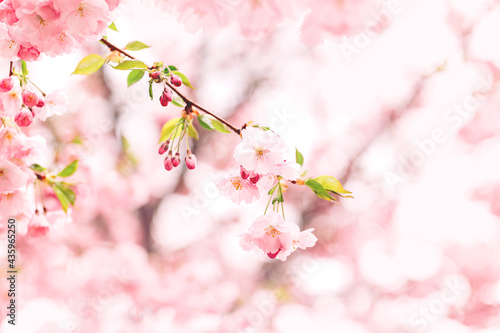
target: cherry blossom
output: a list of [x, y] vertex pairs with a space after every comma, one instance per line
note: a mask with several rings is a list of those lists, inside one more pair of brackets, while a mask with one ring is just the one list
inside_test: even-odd
[[236, 146], [233, 157], [241, 165], [247, 170], [249, 170], [259, 174], [265, 174], [272, 173], [278, 165], [285, 162], [289, 151], [284, 141], [276, 134], [271, 131], [266, 131], [253, 127], [248, 127], [242, 131], [242, 142]]
[[304, 249], [315, 245], [317, 239], [312, 233], [313, 229], [309, 229], [305, 231], [301, 232], [298, 226], [294, 222], [285, 221], [279, 213], [275, 212], [271, 212], [254, 220], [248, 232], [240, 236], [240, 244], [244, 250], [250, 250], [253, 248], [258, 248], [268, 255], [269, 258], [276, 258], [283, 261], [298, 248]]
[[259, 190], [255, 184], [251, 182], [248, 176], [246, 179], [242, 177], [240, 172], [235, 171], [222, 178], [217, 181], [217, 186], [223, 195], [227, 196], [234, 202], [239, 204], [244, 201], [247, 205], [259, 199], [260, 195]]

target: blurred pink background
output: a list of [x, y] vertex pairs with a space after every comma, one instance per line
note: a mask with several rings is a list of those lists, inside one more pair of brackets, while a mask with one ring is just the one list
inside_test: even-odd
[[[500, 93], [496, 87], [500, 76], [500, 6], [498, 1], [420, 0], [293, 1], [195, 0], [169, 2], [128, 1], [120, 6], [114, 21], [120, 32], [109, 31], [108, 39], [118, 46], [137, 39], [153, 47], [135, 54], [147, 63], [161, 60], [176, 66], [189, 77], [197, 89], [188, 92], [193, 99], [239, 126], [250, 120], [270, 127], [303, 153], [309, 175], [329, 174], [340, 179], [356, 198], [340, 200], [339, 206], [318, 199], [305, 187], [294, 186], [285, 195], [286, 218], [316, 229], [317, 245], [306, 251], [296, 251], [285, 263], [241, 250], [237, 238], [265, 209], [266, 199], [250, 205], [236, 205], [215, 191], [214, 180], [223, 170], [236, 167], [231, 155], [239, 137], [200, 130], [200, 140], [192, 145], [200, 163], [194, 172], [179, 168], [167, 173], [157, 150], [162, 123], [179, 114], [175, 106], [164, 108], [149, 99], [146, 79], [127, 90], [125, 73], [106, 68], [91, 77], [69, 76], [84, 55], [109, 52], [100, 43], [89, 43], [77, 54], [43, 59], [30, 67], [32, 76], [45, 90], [68, 89], [71, 105], [65, 115], [52, 118], [49, 125], [30, 128], [30, 134], [42, 134], [48, 141], [45, 165], [66, 164], [76, 157], [80, 159], [78, 195], [71, 222], [56, 225], [47, 237], [39, 239], [18, 236], [18, 327], [7, 325], [3, 305], [1, 332], [139, 332], [266, 332], [324, 332], [355, 333], [428, 332], [487, 333], [500, 332]], [[126, 137], [131, 147], [124, 151], [120, 137]], [[6, 251], [0, 251], [1, 266], [6, 262]], [[69, 143], [78, 135], [84, 144]], [[7, 71], [7, 61], [0, 64]]]

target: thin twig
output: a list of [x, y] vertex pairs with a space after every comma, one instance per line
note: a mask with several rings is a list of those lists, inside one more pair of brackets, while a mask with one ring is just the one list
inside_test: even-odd
[[13, 63], [11, 60], [10, 63], [9, 76], [12, 76], [13, 74]]
[[[176, 87], [167, 81], [164, 83], [171, 89], [186, 103], [187, 107], [193, 106], [203, 112], [213, 117], [224, 124], [234, 132], [239, 135], [241, 134], [241, 130], [227, 121], [213, 113], [209, 111], [195, 102], [191, 100], [177, 90]], [[103, 38], [101, 41], [112, 51], [117, 51], [131, 59], [136, 59], [136, 58], [127, 53], [123, 50]]]

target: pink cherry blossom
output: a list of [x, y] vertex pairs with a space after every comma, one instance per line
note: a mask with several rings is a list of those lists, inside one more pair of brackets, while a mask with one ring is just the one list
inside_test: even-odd
[[30, 177], [27, 173], [18, 166], [11, 162], [7, 160], [0, 159], [0, 193], [4, 194], [16, 191], [17, 190], [26, 186]]
[[63, 5], [67, 8], [72, 5], [73, 8], [69, 12], [66, 18], [66, 23], [68, 27], [68, 32], [76, 36], [83, 37], [95, 35], [98, 35], [107, 27], [109, 19], [109, 8], [107, 4], [104, 0], [87, 0], [85, 1], [69, 1], [67, 5]]
[[50, 230], [50, 226], [47, 219], [44, 214], [42, 214], [38, 212], [36, 212], [31, 219], [28, 226], [28, 230], [27, 234], [28, 236], [37, 238], [38, 237], [42, 237], [46, 235], [49, 231]]
[[262, 216], [253, 221], [248, 233], [251, 237], [242, 235], [243, 248], [249, 248], [251, 243], [255, 245], [270, 257], [274, 258], [281, 251], [285, 251], [289, 249], [293, 246], [293, 239], [292, 232], [298, 228], [295, 224], [285, 221], [282, 216], [275, 212], [272, 212], [267, 215]]
[[9, 193], [4, 194], [0, 194], [0, 216], [5, 217], [15, 216], [21, 213], [26, 212], [28, 206], [26, 193], [22, 190], [16, 190], [16, 191]]
[[40, 53], [36, 48], [32, 47], [26, 47], [23, 45], [21, 45], [21, 46], [17, 55], [18, 55], [19, 58], [29, 62], [29, 61], [33, 61], [37, 60], [40, 54]]
[[12, 39], [8, 32], [7, 28], [4, 23], [0, 23], [0, 53], [2, 57], [12, 61], [17, 59], [20, 46], [17, 42]]
[[11, 77], [7, 77], [9, 78], [5, 78], [0, 81], [0, 92], [7, 92], [11, 90], [13, 88], [14, 84], [14, 79]]
[[280, 176], [288, 180], [295, 180], [299, 178], [300, 174], [300, 168], [301, 168], [300, 164], [293, 162], [284, 162], [277, 165], [276, 166], [272, 173], [274, 175]]
[[50, 93], [45, 97], [44, 102], [44, 107], [33, 107], [33, 111], [35, 112], [36, 117], [42, 121], [44, 121], [48, 118], [54, 115], [60, 115], [64, 114], [67, 110], [68, 102], [67, 96], [65, 92], [61, 90], [57, 90]]
[[295, 223], [287, 221], [277, 212], [272, 212], [255, 220], [252, 224], [248, 232], [240, 235], [240, 245], [244, 250], [249, 251], [253, 249], [258, 249], [267, 254], [269, 258], [285, 261], [288, 256], [298, 248], [304, 249], [315, 245], [317, 239], [312, 233], [313, 229], [308, 229], [301, 232], [299, 228]]
[[18, 114], [16, 115], [15, 120], [16, 124], [21, 127], [25, 127], [30, 126], [33, 120], [33, 115], [32, 111], [26, 108], [22, 108]]
[[242, 131], [242, 142], [236, 146], [233, 157], [241, 165], [247, 170], [260, 174], [267, 174], [273, 172], [279, 164], [285, 162], [289, 149], [278, 135], [271, 131], [266, 131], [253, 127], [248, 127]]
[[26, 106], [31, 107], [29, 108], [36, 106], [38, 103], [38, 97], [36, 93], [29, 90], [26, 90], [22, 92], [22, 96], [23, 102]]
[[223, 194], [227, 196], [234, 202], [239, 204], [244, 201], [245, 203], [249, 204], [259, 199], [260, 195], [259, 190], [256, 185], [251, 182], [248, 178], [246, 179], [242, 178], [240, 172], [235, 171], [222, 178], [217, 181], [217, 186], [219, 190]]

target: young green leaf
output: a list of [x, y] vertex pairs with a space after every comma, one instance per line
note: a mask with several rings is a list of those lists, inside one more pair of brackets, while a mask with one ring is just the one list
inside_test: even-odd
[[153, 99], [153, 82], [151, 79], [149, 82], [149, 95], [151, 99], [152, 101]]
[[61, 206], [64, 212], [67, 213], [67, 210], [70, 204], [73, 205], [76, 199], [76, 195], [75, 194], [66, 184], [59, 182], [51, 182], [49, 183], [61, 204]]
[[296, 163], [297, 163], [301, 166], [303, 166], [304, 160], [304, 158], [301, 152], [296, 149]]
[[21, 61], [22, 73], [25, 78], [26, 78], [27, 74], [28, 76], [29, 71], [28, 71], [26, 62], [23, 60]]
[[121, 70], [140, 69], [148, 69], [147, 65], [141, 61], [139, 60], [125, 60], [121, 62], [118, 65], [113, 67], [113, 68]]
[[126, 50], [136, 51], [140, 50], [151, 47], [139, 41], [130, 41], [125, 47]]
[[199, 137], [198, 133], [196, 129], [192, 124], [192, 121], [189, 125], [188, 130], [188, 136], [193, 138], [198, 141]]
[[179, 97], [177, 96], [175, 96], [173, 100], [170, 102], [174, 105], [180, 107], [184, 107], [185, 105], [184, 101]]
[[208, 130], [215, 130], [222, 133], [231, 133], [223, 123], [212, 117], [207, 116], [203, 115], [198, 115], [198, 120], [200, 124], [200, 126]]
[[202, 127], [208, 130], [214, 130], [213, 125], [212, 127], [211, 119], [205, 116], [200, 114], [197, 118], [200, 125]]
[[30, 166], [30, 170], [31, 169], [36, 172], [41, 173], [46, 172], [47, 170], [47, 169], [43, 167], [38, 164], [33, 164]]
[[105, 63], [105, 59], [99, 55], [95, 54], [91, 54], [82, 59], [77, 66], [75, 70], [72, 74], [78, 74], [89, 75], [95, 72], [101, 68], [104, 64]]
[[180, 117], [175, 117], [177, 118], [173, 118], [164, 124], [161, 131], [161, 136], [159, 142], [161, 143], [166, 141], [174, 131], [175, 129], [175, 133], [172, 135], [171, 139], [178, 137], [181, 133], [184, 128], [184, 119]]
[[231, 133], [231, 131], [222, 123], [218, 120], [214, 118], [212, 120], [212, 126], [215, 128], [213, 129], [221, 133]]
[[321, 176], [314, 178], [314, 180], [324, 187], [323, 188], [329, 191], [346, 198], [352, 198], [352, 196], [344, 194], [352, 194], [352, 192], [345, 190], [342, 185], [338, 180], [333, 177], [324, 175], [326, 176]]
[[171, 65], [167, 67], [172, 71], [178, 71], [178, 68], [175, 66]]
[[313, 179], [307, 179], [305, 183], [316, 195], [322, 199], [329, 200], [327, 201], [332, 201], [336, 200], [336, 199], [332, 197], [324, 187], [319, 183]]
[[57, 176], [62, 177], [68, 177], [75, 173], [78, 167], [78, 160], [75, 160], [65, 167], [62, 171], [57, 174]]
[[173, 70], [172, 73], [180, 76], [183, 84], [190, 88], [195, 89], [191, 84], [188, 78], [182, 73], [176, 70]]
[[130, 72], [127, 78], [127, 83], [128, 87], [129, 87], [134, 84], [141, 80], [141, 79], [144, 75], [145, 71], [141, 69], [135, 69]]
[[119, 32], [114, 22], [112, 22], [108, 27], [108, 28], [117, 32]]

